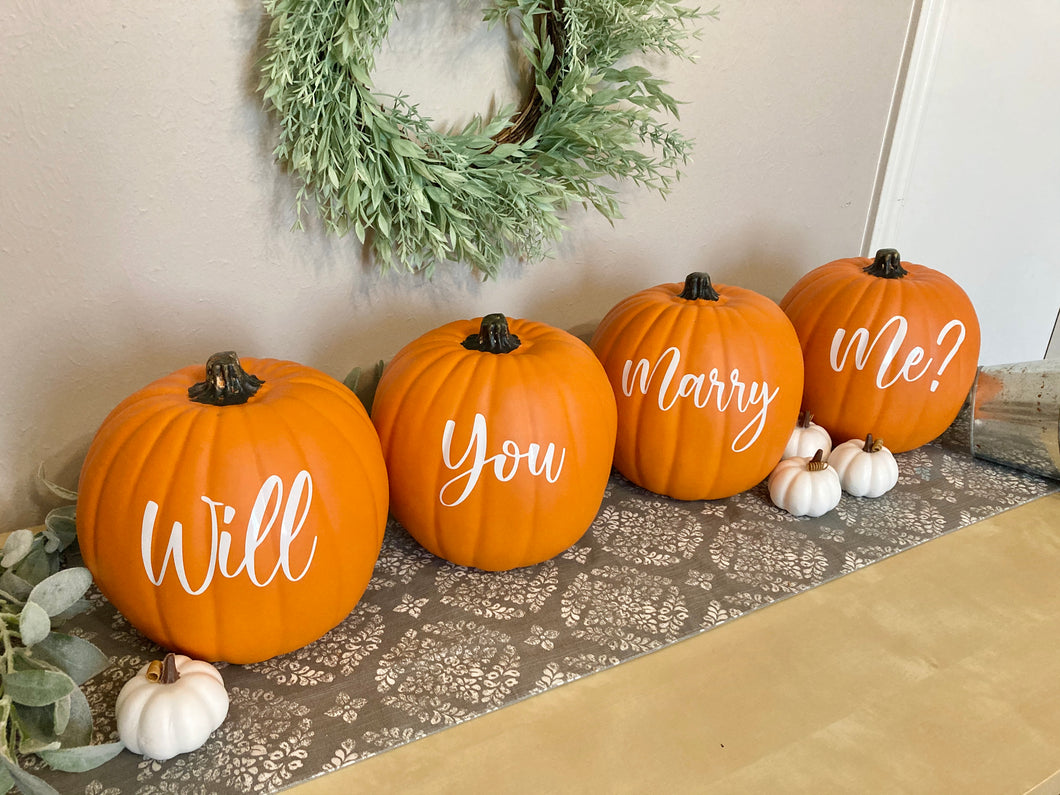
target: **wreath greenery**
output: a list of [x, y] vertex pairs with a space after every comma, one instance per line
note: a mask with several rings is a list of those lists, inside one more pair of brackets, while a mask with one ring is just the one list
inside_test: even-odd
[[264, 0], [271, 22], [262, 65], [261, 91], [281, 122], [276, 155], [301, 181], [296, 200], [300, 224], [308, 205], [313, 204], [328, 230], [343, 236], [352, 230], [384, 270], [393, 265], [430, 272], [439, 261], [461, 261], [487, 276], [494, 276], [508, 256], [539, 260], [564, 230], [558, 214], [575, 202], [593, 206], [610, 220], [622, 217], [614, 189], [601, 182], [626, 179], [666, 195], [689, 157], [691, 141], [658, 117], [668, 114], [677, 119], [677, 103], [646, 67], [631, 64], [631, 56], [653, 53], [688, 58], [683, 46], [700, 11], [671, 0], [492, 0], [483, 12], [485, 22], [512, 25], [521, 31], [520, 47], [532, 70], [534, 90], [519, 110], [504, 110], [491, 119], [476, 118], [457, 134], [435, 131], [405, 96], [384, 96], [372, 90], [374, 54], [387, 35], [398, 0]]

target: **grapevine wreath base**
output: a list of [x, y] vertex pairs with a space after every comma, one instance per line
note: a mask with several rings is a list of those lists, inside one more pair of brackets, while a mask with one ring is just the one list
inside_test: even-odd
[[683, 45], [700, 10], [681, 7], [676, 0], [493, 0], [484, 10], [484, 21], [516, 29], [532, 75], [533, 90], [518, 112], [502, 111], [490, 120], [477, 117], [457, 134], [438, 133], [405, 96], [386, 96], [372, 90], [373, 55], [387, 36], [398, 0], [265, 0], [271, 22], [262, 69], [263, 98], [281, 120], [276, 156], [302, 181], [296, 198], [300, 222], [308, 206], [315, 207], [328, 230], [342, 236], [352, 230], [383, 270], [395, 264], [411, 271], [431, 271], [439, 261], [462, 261], [485, 276], [495, 276], [506, 257], [540, 260], [564, 229], [559, 214], [574, 202], [592, 206], [610, 220], [621, 216], [614, 190], [601, 180], [630, 180], [666, 195], [689, 156], [692, 142], [658, 117], [677, 114], [677, 103], [646, 67], [631, 64], [631, 57], [654, 53], [689, 58]]

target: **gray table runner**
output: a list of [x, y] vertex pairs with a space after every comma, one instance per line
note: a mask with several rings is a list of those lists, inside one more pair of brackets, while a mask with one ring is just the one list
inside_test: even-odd
[[[1057, 489], [1060, 484], [974, 459], [966, 451], [966, 430], [959, 421], [941, 440], [898, 456], [900, 480], [893, 492], [874, 500], [844, 496], [838, 508], [819, 519], [798, 519], [773, 507], [763, 485], [726, 500], [678, 502], [649, 493], [613, 474], [596, 520], [582, 539], [559, 557], [538, 565], [504, 573], [486, 573], [449, 564], [426, 552], [392, 521], [369, 589], [350, 617], [322, 639], [296, 652], [249, 666], [220, 666], [232, 701], [226, 723], [197, 751], [160, 764], [125, 752], [105, 766], [84, 774], [54, 773], [27, 759], [27, 765], [62, 792], [95, 795], [274, 792], [661, 647]], [[161, 650], [142, 637], [96, 592], [95, 607], [67, 629], [92, 641], [113, 658], [113, 666], [84, 686], [96, 720], [96, 742], [117, 739], [112, 705], [122, 684]]]

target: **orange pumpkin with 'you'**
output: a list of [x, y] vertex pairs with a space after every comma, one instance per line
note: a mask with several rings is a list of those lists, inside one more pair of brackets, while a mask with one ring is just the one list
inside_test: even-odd
[[557, 555], [580, 538], [596, 517], [610, 473], [616, 428], [615, 400], [604, 372], [586, 344], [567, 332], [542, 323], [492, 314], [478, 320], [458, 320], [431, 331], [403, 347], [383, 371], [371, 409], [389, 471], [392, 515], [429, 551], [453, 563], [488, 570], [506, 570], [538, 563]]

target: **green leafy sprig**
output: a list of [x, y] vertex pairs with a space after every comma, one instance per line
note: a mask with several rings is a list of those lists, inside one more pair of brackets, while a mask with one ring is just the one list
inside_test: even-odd
[[[66, 506], [49, 512], [42, 532], [21, 529], [10, 533], [0, 552], [0, 722], [3, 734], [0, 744], [0, 794], [16, 786], [26, 795], [58, 795], [54, 788], [19, 765], [19, 756], [35, 754], [53, 769], [76, 772], [92, 769], [114, 757], [125, 746], [120, 742], [91, 745], [93, 727], [91, 709], [79, 686], [111, 664], [109, 658], [87, 640], [55, 630], [67, 619], [83, 611], [90, 605], [83, 597], [93, 580], [86, 567], [63, 567], [67, 552], [76, 540], [75, 506]], [[75, 494], [55, 488], [63, 497]]]
[[692, 142], [659, 117], [678, 117], [678, 103], [648, 69], [630, 62], [647, 52], [689, 58], [683, 45], [701, 11], [678, 5], [678, 0], [495, 0], [482, 13], [489, 24], [514, 23], [521, 32], [521, 49], [532, 68], [541, 111], [533, 130], [511, 142], [501, 135], [511, 124], [509, 109], [490, 120], [476, 118], [456, 134], [437, 133], [406, 97], [375, 94], [371, 79], [375, 52], [388, 33], [397, 0], [264, 0], [271, 22], [262, 65], [261, 91], [281, 122], [276, 157], [302, 181], [296, 199], [299, 219], [313, 205], [329, 231], [343, 236], [352, 230], [384, 270], [396, 264], [410, 271], [431, 271], [439, 261], [461, 261], [487, 276], [495, 276], [506, 257], [540, 260], [564, 231], [558, 214], [577, 202], [594, 208], [610, 220], [622, 217], [615, 190], [605, 183], [624, 179], [666, 195], [689, 159]]

